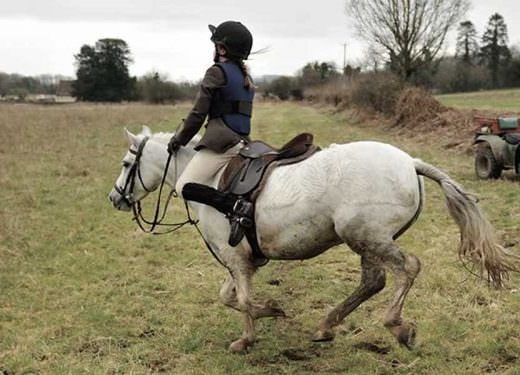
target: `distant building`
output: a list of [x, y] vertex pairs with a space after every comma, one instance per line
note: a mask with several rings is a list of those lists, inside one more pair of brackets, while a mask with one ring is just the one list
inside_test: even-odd
[[57, 96], [72, 96], [72, 91], [73, 93], [72, 86], [74, 80], [60, 80], [58, 84], [57, 90], [56, 93]]
[[77, 101], [75, 100], [77, 99], [72, 96], [73, 91], [73, 87], [72, 87], [74, 80], [60, 80], [56, 91], [56, 98], [55, 102], [60, 103], [69, 103]]
[[24, 99], [25, 102], [34, 103], [48, 104], [55, 103], [56, 101], [56, 95], [48, 94], [28, 94]]

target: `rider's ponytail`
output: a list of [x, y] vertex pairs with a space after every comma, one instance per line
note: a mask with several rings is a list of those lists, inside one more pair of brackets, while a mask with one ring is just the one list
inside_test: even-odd
[[236, 61], [236, 63], [239, 67], [244, 76], [244, 87], [248, 89], [248, 90], [252, 90], [254, 86], [251, 78], [249, 74], [248, 69], [243, 60], [242, 61], [241, 59]]

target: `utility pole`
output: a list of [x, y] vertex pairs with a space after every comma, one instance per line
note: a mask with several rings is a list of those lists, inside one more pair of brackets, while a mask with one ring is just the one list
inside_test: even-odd
[[342, 73], [344, 74], [346, 66], [346, 51], [347, 43], [343, 43], [342, 46], [343, 44], [343, 69]]

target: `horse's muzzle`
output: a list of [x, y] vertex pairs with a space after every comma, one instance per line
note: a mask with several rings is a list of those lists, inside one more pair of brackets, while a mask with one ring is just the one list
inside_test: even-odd
[[113, 206], [117, 209], [123, 211], [129, 211], [131, 210], [131, 206], [127, 199], [116, 191], [117, 190], [112, 190], [108, 196], [109, 199]]

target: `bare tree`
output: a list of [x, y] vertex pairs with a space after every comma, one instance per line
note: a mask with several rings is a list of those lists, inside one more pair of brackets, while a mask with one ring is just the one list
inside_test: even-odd
[[347, 14], [353, 19], [356, 30], [359, 36], [370, 44], [385, 49], [391, 69], [408, 81], [421, 68], [429, 65], [438, 54], [445, 40], [448, 31], [456, 24], [469, 7], [469, 0], [347, 0], [346, 5]]

